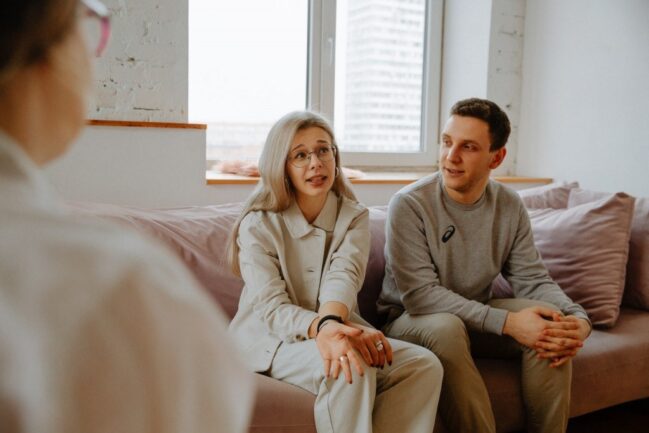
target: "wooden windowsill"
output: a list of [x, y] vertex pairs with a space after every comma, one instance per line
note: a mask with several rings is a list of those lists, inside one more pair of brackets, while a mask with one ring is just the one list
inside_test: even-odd
[[85, 124], [92, 126], [128, 127], [153, 128], [162, 128], [185, 129], [193, 129], [206, 130], [208, 125], [204, 124], [188, 123], [166, 122], [158, 122], [136, 121], [101, 120], [89, 119]]
[[[409, 184], [425, 176], [430, 173], [396, 172], [366, 172], [363, 178], [350, 180], [352, 184], [366, 184], [381, 185], [379, 184], [404, 185]], [[256, 184], [260, 178], [256, 177], [251, 177], [207, 171], [206, 174], [206, 181], [208, 185], [247, 185]], [[548, 184], [552, 182], [552, 178], [542, 178], [519, 176], [494, 176], [493, 178], [499, 182], [511, 184]]]

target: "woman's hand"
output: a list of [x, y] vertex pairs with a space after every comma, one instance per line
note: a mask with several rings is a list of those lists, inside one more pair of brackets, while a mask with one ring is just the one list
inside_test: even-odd
[[324, 370], [326, 378], [332, 376], [337, 379], [341, 369], [348, 383], [352, 384], [352, 373], [351, 368], [354, 367], [360, 376], [363, 376], [364, 372], [362, 361], [356, 352], [352, 340], [362, 334], [361, 330], [333, 321], [327, 321], [321, 328], [316, 337], [316, 344], [319, 350], [324, 363]]
[[361, 334], [356, 337], [351, 337], [350, 339], [355, 349], [360, 353], [367, 364], [373, 367], [379, 368], [383, 368], [386, 361], [391, 365], [393, 357], [392, 349], [389, 342], [382, 332], [373, 328], [350, 322], [345, 322], [347, 326], [360, 330]]

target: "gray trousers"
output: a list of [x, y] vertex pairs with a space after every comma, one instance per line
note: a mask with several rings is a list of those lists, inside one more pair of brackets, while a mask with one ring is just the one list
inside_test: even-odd
[[363, 378], [352, 368], [353, 384], [346, 383], [343, 373], [336, 379], [324, 377], [323, 362], [314, 340], [280, 345], [268, 373], [272, 377], [295, 385], [317, 395], [314, 410], [317, 433], [362, 433], [379, 432], [432, 433], [440, 394], [443, 373], [441, 363], [431, 352], [415, 345], [396, 340], [390, 340], [394, 353], [392, 366], [386, 364], [382, 370], [365, 365]]
[[[388, 336], [421, 345], [429, 349], [438, 356], [444, 368], [443, 386], [439, 409], [444, 425], [453, 433], [478, 432], [496, 433], [496, 426], [487, 389], [471, 357], [508, 358], [520, 357], [521, 361], [521, 372], [522, 394], [526, 411], [528, 432], [549, 433], [565, 433], [569, 416], [571, 373], [571, 361], [555, 369], [549, 368], [549, 360], [537, 359], [535, 351], [520, 344], [510, 337], [484, 333], [468, 332], [463, 321], [453, 314], [443, 313], [413, 316], [405, 313], [384, 328], [384, 333]], [[514, 311], [537, 305], [542, 305], [557, 310], [554, 306], [542, 302], [523, 299], [499, 299], [488, 302], [493, 307]]]

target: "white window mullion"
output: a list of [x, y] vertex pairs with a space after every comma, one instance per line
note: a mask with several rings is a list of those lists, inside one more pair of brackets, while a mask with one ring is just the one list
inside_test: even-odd
[[439, 140], [441, 132], [440, 117], [441, 77], [441, 70], [444, 4], [444, 0], [428, 0], [427, 5], [425, 49], [424, 54], [424, 72], [422, 114], [422, 125], [421, 134], [423, 158], [437, 162], [437, 155], [439, 147]]
[[335, 78], [335, 46], [336, 0], [310, 0], [309, 7], [309, 59], [308, 72], [307, 107], [324, 115], [333, 123]]
[[[431, 168], [436, 164], [437, 156], [439, 128], [439, 106], [443, 11], [443, 0], [425, 0], [425, 6], [423, 44], [421, 63], [421, 93], [419, 118], [415, 121], [419, 124], [419, 144], [416, 149], [397, 152], [391, 151], [347, 151], [343, 150], [343, 160], [346, 165], [372, 167], [397, 167], [402, 166]], [[367, 1], [374, 9], [365, 9], [374, 15], [369, 19], [381, 20], [381, 8], [394, 6], [395, 2], [382, 3], [377, 1]], [[375, 44], [373, 48], [377, 59], [381, 61], [389, 61], [390, 57], [384, 57], [382, 50], [390, 51], [392, 48], [389, 44], [384, 47]], [[407, 126], [413, 120], [394, 120], [386, 118], [382, 125], [389, 126]], [[385, 15], [386, 25], [390, 26], [391, 15], [388, 11]], [[380, 112], [382, 108], [369, 109], [368, 114]], [[408, 2], [397, 3], [402, 7], [408, 8]], [[394, 108], [388, 108], [386, 113], [394, 112]], [[384, 92], [390, 92], [389, 86]], [[377, 89], [377, 93], [384, 91]], [[404, 108], [404, 114], [408, 112]]]

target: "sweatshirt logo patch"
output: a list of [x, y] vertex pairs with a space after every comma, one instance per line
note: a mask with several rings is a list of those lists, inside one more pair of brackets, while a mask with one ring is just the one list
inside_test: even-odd
[[452, 237], [455, 232], [455, 228], [453, 225], [449, 225], [446, 229], [446, 230], [441, 239], [443, 243], [446, 243]]

